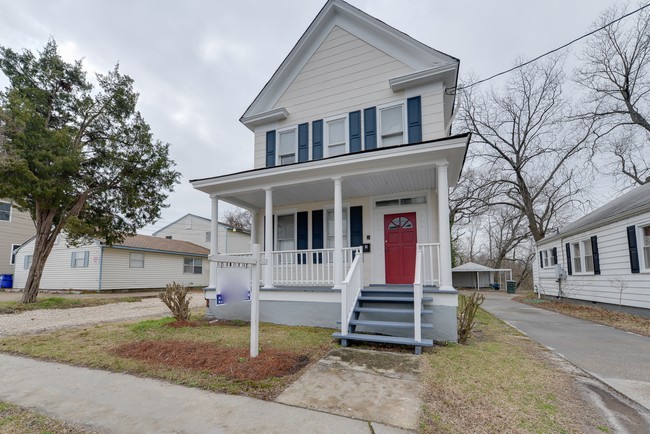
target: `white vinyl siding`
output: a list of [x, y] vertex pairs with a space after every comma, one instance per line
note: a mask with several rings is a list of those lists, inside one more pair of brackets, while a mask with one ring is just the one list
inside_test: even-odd
[[277, 132], [277, 164], [282, 165], [294, 163], [296, 162], [297, 148], [297, 127], [286, 130]]
[[[210, 239], [211, 235], [210, 220], [195, 216], [192, 220], [192, 229], [185, 229], [186, 221], [187, 217], [177, 222], [171, 224], [155, 233], [155, 236], [163, 238], [169, 236], [173, 239], [187, 241], [204, 247], [210, 249]], [[218, 226], [218, 253], [243, 253], [251, 251], [250, 242], [250, 235], [240, 231], [235, 232], [229, 231], [226, 235], [227, 226], [220, 224]]]
[[277, 240], [276, 244], [279, 251], [288, 250], [295, 250], [296, 246], [295, 240], [296, 236], [295, 214], [287, 214], [285, 215], [279, 215], [277, 218], [276, 236]]
[[[394, 92], [389, 85], [389, 79], [415, 71], [411, 68], [339, 27], [335, 26], [273, 108], [285, 107], [291, 115], [289, 119], [279, 122], [276, 128], [307, 123], [311, 124], [315, 120], [326, 119], [343, 114], [371, 107], [376, 107], [403, 102], [407, 97], [420, 95], [422, 103], [422, 139], [427, 140], [444, 137], [448, 134], [444, 121], [444, 89], [441, 82], [432, 84], [416, 90], [411, 94], [401, 91]], [[273, 128], [266, 124], [255, 129], [255, 168], [265, 167], [266, 149], [266, 132]], [[378, 135], [377, 140], [379, 146], [380, 140]]]
[[129, 254], [129, 268], [144, 268], [145, 266], [145, 260], [144, 253], [139, 253], [133, 252]]
[[29, 240], [35, 235], [35, 227], [29, 213], [20, 211], [15, 208], [10, 206], [9, 200], [0, 200], [0, 206], [5, 210], [1, 219], [0, 217], [0, 274], [14, 274], [14, 263], [19, 266], [15, 268], [22, 268], [22, 262], [18, 262], [12, 261], [13, 246], [21, 245]]
[[[644, 269], [647, 243], [643, 238], [645, 227], [650, 227], [650, 212], [592, 229], [587, 232], [574, 235], [560, 240], [538, 245], [539, 250], [558, 248], [558, 262], [564, 270], [568, 272], [565, 243], [569, 243], [571, 247], [571, 260], [574, 265], [573, 244], [583, 244], [585, 261], [593, 262], [585, 253], [591, 252], [591, 236], [597, 236], [600, 269], [601, 275], [595, 275], [593, 271], [576, 273], [575, 269], [562, 282], [562, 291], [565, 296], [577, 299], [618, 305], [620, 296], [623, 305], [640, 307], [650, 309], [650, 269]], [[558, 295], [558, 284], [553, 267], [546, 269], [539, 269], [539, 259], [533, 269], [535, 283], [542, 294], [553, 296]], [[626, 228], [633, 225], [636, 227], [639, 258], [642, 273], [631, 273], [629, 250]], [[589, 251], [584, 245], [589, 244]]]
[[183, 272], [186, 274], [202, 274], [203, 270], [202, 265], [202, 258], [184, 258], [184, 267]]

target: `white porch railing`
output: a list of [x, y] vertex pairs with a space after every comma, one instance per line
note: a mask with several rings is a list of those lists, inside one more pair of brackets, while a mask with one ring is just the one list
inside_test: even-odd
[[440, 243], [417, 243], [417, 251], [422, 253], [422, 274], [421, 283], [426, 286], [440, 286]]
[[423, 259], [424, 254], [423, 249], [419, 248], [416, 251], [416, 255], [415, 272], [413, 288], [414, 290], [413, 294], [414, 300], [414, 340], [417, 342], [421, 342], [421, 315], [423, 291], [423, 278], [424, 276]]
[[[334, 269], [333, 265], [334, 249], [309, 249], [305, 250], [271, 251], [271, 260], [269, 264], [273, 269], [273, 286], [334, 286]], [[343, 269], [344, 275], [348, 273], [354, 260], [362, 255], [361, 247], [343, 248]]]
[[346, 277], [341, 286], [341, 335], [348, 335], [348, 328], [356, 301], [363, 287], [363, 274], [362, 255], [359, 254], [355, 256], [350, 268], [346, 275]]

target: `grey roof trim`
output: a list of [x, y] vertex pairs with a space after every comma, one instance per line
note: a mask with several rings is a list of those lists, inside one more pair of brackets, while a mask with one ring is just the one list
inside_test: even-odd
[[182, 256], [186, 256], [201, 257], [208, 258], [208, 253], [204, 254], [181, 252], [173, 251], [147, 248], [116, 245], [109, 246], [107, 245], [102, 245], [102, 247], [107, 248], [125, 250], [138, 251], [156, 253], [168, 254]]

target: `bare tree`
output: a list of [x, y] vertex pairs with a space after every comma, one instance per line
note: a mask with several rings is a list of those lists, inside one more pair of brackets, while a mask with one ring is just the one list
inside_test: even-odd
[[561, 213], [567, 212], [582, 190], [581, 180], [584, 169], [580, 167], [579, 156], [588, 152], [588, 141], [592, 131], [590, 119], [575, 119], [569, 104], [562, 96], [564, 77], [562, 69], [563, 58], [552, 58], [545, 62], [537, 62], [518, 69], [513, 73], [502, 88], [498, 90], [481, 91], [470, 88], [461, 94], [462, 101], [459, 116], [465, 127], [473, 133], [470, 148], [471, 163], [482, 179], [483, 199], [491, 205], [505, 205], [525, 216], [528, 229], [534, 241], [542, 239], [555, 224]]
[[225, 223], [235, 228], [250, 231], [252, 224], [252, 217], [250, 212], [246, 210], [239, 208], [226, 211], [223, 216], [224, 222]]
[[[650, 136], [650, 9], [644, 9], [634, 15], [604, 28], [589, 39], [581, 57], [584, 64], [576, 71], [576, 81], [587, 89], [585, 104], [588, 110], [583, 116], [593, 118], [600, 123], [595, 131], [598, 141], [610, 155], [615, 168], [614, 173], [622, 175], [633, 184], [638, 185], [650, 182], [650, 146], [648, 142]], [[594, 25], [596, 29], [627, 13], [626, 6], [616, 5], [604, 11]]]
[[487, 238], [489, 265], [495, 268], [502, 268], [504, 260], [507, 260], [508, 254], [512, 258], [516, 248], [530, 238], [530, 234], [527, 228], [526, 217], [517, 210], [511, 207], [501, 205], [495, 208], [489, 213], [483, 226]]

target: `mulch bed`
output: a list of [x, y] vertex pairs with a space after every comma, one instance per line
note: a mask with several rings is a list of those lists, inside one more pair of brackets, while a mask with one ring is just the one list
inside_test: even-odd
[[127, 343], [114, 348], [112, 352], [118, 356], [140, 360], [148, 363], [159, 364], [209, 372], [239, 380], [259, 381], [275, 377], [281, 377], [293, 374], [297, 372], [309, 363], [309, 356], [272, 349], [265, 349], [255, 358], [250, 358], [249, 349], [237, 348], [226, 348], [210, 343], [170, 340], [146, 341]]

